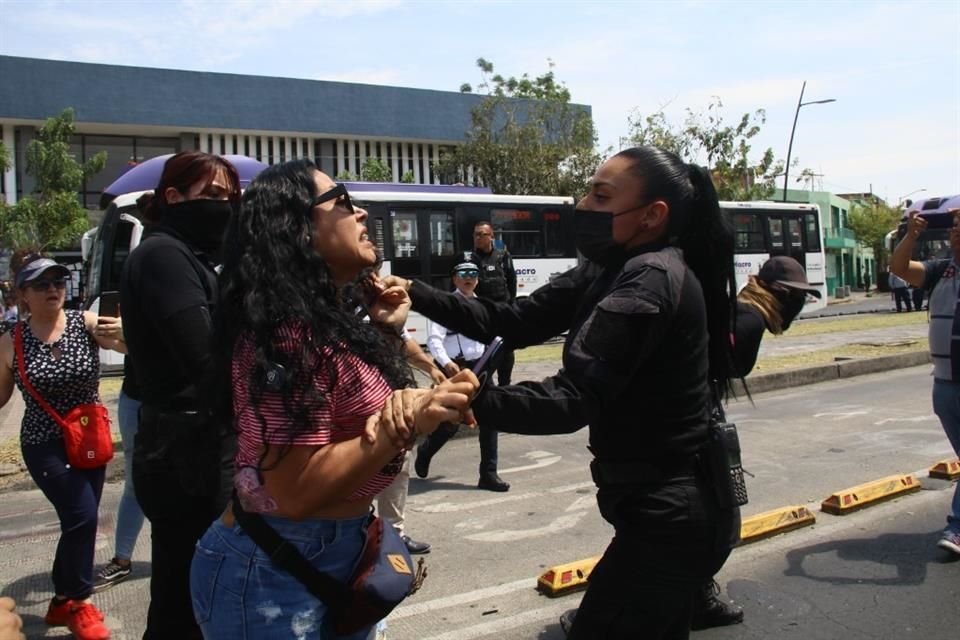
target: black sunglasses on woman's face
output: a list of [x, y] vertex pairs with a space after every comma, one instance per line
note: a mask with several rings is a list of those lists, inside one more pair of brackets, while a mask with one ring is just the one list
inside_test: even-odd
[[338, 184], [337, 186], [315, 197], [311, 204], [311, 208], [335, 199], [349, 210], [352, 212], [354, 208], [347, 190], [344, 184]]
[[57, 279], [39, 279], [27, 283], [26, 286], [35, 291], [41, 292], [48, 290], [51, 286], [58, 290], [62, 290], [66, 288], [67, 278], [59, 278]]

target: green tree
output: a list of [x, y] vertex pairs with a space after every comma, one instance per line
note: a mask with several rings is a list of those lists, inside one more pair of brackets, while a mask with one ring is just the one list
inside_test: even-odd
[[7, 171], [11, 166], [9, 152], [6, 148], [4, 144], [0, 141], [0, 173]]
[[759, 154], [752, 153], [751, 140], [759, 133], [765, 121], [765, 111], [761, 109], [745, 114], [733, 125], [725, 123], [722, 114], [722, 101], [715, 97], [704, 112], [696, 112], [688, 108], [683, 125], [675, 125], [669, 122], [662, 110], [646, 117], [635, 115], [629, 119], [631, 133], [629, 137], [630, 144], [658, 146], [673, 152], [688, 162], [695, 162], [709, 168], [720, 198], [726, 200], [753, 200], [770, 199], [776, 191], [775, 179], [783, 174], [784, 162], [775, 160], [771, 147]]
[[400, 182], [403, 183], [411, 184], [415, 183], [415, 176], [413, 170], [408, 170], [401, 175]]
[[[587, 190], [589, 181], [601, 159], [595, 149], [596, 135], [592, 119], [586, 109], [570, 103], [570, 92], [564, 84], [555, 78], [552, 60], [546, 72], [534, 78], [527, 75], [506, 78], [494, 72], [494, 65], [481, 57], [477, 62], [482, 80], [478, 87], [486, 96], [471, 112], [471, 126], [467, 132], [465, 142], [444, 155], [436, 168], [445, 182], [475, 182], [488, 186], [496, 193], [581, 196]], [[473, 93], [473, 86], [464, 83], [460, 92]]]
[[896, 228], [902, 216], [902, 211], [885, 203], [874, 197], [871, 202], [853, 204], [847, 219], [847, 227], [854, 232], [860, 244], [873, 250], [878, 273], [874, 274], [874, 282], [881, 284], [881, 271], [885, 272], [888, 260], [885, 242], [886, 235]]
[[378, 158], [368, 158], [364, 163], [361, 169], [360, 176], [361, 180], [369, 182], [392, 182], [392, 172], [390, 167]]
[[66, 109], [58, 116], [49, 118], [26, 148], [26, 173], [34, 177], [37, 192], [20, 200], [14, 206], [4, 206], [0, 212], [0, 242], [4, 248], [15, 250], [25, 247], [31, 247], [39, 249], [68, 247], [77, 245], [80, 237], [90, 226], [87, 210], [80, 204], [78, 193], [84, 180], [102, 170], [106, 161], [106, 153], [100, 152], [84, 164], [78, 163], [70, 154], [69, 143], [75, 129], [73, 109]]
[[335, 180], [340, 181], [357, 181], [358, 179], [357, 175], [348, 170], [342, 170], [335, 175]]

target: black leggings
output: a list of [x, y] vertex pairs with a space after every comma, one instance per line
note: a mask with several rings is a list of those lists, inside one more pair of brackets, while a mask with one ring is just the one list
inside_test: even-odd
[[93, 569], [98, 518], [98, 509], [105, 477], [106, 466], [91, 470], [81, 470], [71, 467], [67, 461], [63, 441], [59, 439], [42, 444], [22, 446], [23, 459], [34, 481], [54, 507], [60, 520], [61, 536], [57, 546], [52, 572], [55, 595], [80, 600], [88, 598], [93, 593]]

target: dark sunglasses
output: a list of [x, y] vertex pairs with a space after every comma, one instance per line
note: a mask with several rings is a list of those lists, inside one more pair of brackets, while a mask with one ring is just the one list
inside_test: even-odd
[[345, 206], [349, 211], [353, 211], [354, 207], [346, 187], [342, 184], [338, 184], [337, 186], [315, 197], [311, 204], [311, 208], [332, 200], [338, 200], [338, 204]]
[[42, 279], [36, 280], [26, 283], [26, 286], [35, 291], [46, 291], [52, 286], [58, 290], [62, 290], [66, 288], [67, 280], [66, 278], [59, 278], [57, 279]]
[[479, 272], [478, 270], [456, 270], [456, 275], [461, 278], [478, 278]]

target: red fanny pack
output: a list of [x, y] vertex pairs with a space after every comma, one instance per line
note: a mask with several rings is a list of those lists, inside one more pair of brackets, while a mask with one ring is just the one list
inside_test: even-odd
[[92, 403], [80, 405], [70, 410], [65, 416], [61, 417], [38, 393], [27, 378], [23, 349], [22, 324], [18, 322], [14, 329], [14, 341], [18, 370], [23, 386], [42, 409], [59, 425], [63, 432], [67, 461], [74, 467], [80, 469], [92, 469], [104, 466], [112, 459], [114, 454], [108, 409], [102, 403]]

